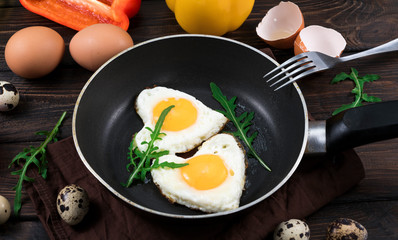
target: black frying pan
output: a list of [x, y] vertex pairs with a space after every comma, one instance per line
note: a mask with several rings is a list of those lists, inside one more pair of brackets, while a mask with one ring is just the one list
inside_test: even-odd
[[[92, 76], [83, 89], [76, 104], [73, 119], [73, 137], [78, 152], [83, 162], [93, 175], [113, 193], [130, 204], [142, 210], [162, 216], [188, 219], [207, 218], [235, 213], [250, 207], [268, 197], [285, 183], [298, 166], [306, 148], [308, 135], [308, 119], [305, 101], [296, 83], [276, 92], [266, 84], [262, 76], [277, 64], [274, 60], [256, 49], [236, 41], [218, 37], [197, 35], [179, 35], [155, 39], [135, 46], [123, 52], [109, 61]], [[245, 188], [239, 209], [226, 212], [207, 214], [178, 205], [169, 203], [160, 193], [152, 182], [135, 184], [127, 189], [120, 184], [127, 181], [129, 175], [126, 169], [128, 148], [132, 135], [144, 126], [134, 109], [135, 98], [143, 89], [155, 85], [178, 89], [194, 96], [212, 109], [221, 109], [220, 105], [212, 98], [209, 82], [215, 82], [227, 97], [237, 96], [238, 111], [255, 111], [254, 125], [251, 129], [260, 132], [253, 145], [256, 151], [273, 171], [268, 173], [256, 160], [249, 158]]]

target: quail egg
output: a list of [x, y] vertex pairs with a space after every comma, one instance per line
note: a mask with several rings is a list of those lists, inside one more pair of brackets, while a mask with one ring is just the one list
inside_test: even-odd
[[290, 220], [282, 222], [277, 226], [274, 232], [274, 240], [309, 240], [310, 238], [310, 230], [307, 224], [304, 222], [300, 220], [296, 219], [290, 219]]
[[4, 197], [0, 195], [0, 225], [5, 223], [9, 219], [11, 212], [10, 204], [8, 200]]
[[368, 234], [366, 228], [356, 221], [351, 219], [345, 218], [340, 218], [330, 223], [327, 229], [327, 240], [343, 240], [341, 239], [350, 240], [366, 240], [368, 236]]
[[75, 225], [81, 222], [87, 213], [89, 209], [89, 200], [87, 192], [79, 186], [73, 184], [65, 187], [60, 191], [58, 195], [56, 204], [58, 212], [63, 220], [70, 225]]
[[5, 81], [0, 81], [0, 111], [9, 111], [13, 109], [18, 105], [19, 101], [19, 93], [18, 91], [13, 84], [10, 83]]

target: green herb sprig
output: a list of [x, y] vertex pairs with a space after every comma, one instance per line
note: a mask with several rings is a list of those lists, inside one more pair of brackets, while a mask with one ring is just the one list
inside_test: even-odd
[[45, 180], [47, 176], [47, 165], [48, 163], [46, 159], [46, 148], [49, 143], [58, 141], [56, 136], [59, 131], [59, 128], [63, 121], [66, 115], [66, 112], [63, 113], [55, 126], [51, 132], [46, 131], [42, 131], [35, 133], [38, 135], [45, 135], [46, 137], [45, 141], [38, 147], [29, 146], [29, 148], [25, 148], [22, 152], [16, 155], [12, 160], [8, 167], [11, 168], [12, 165], [16, 164], [20, 164], [21, 160], [26, 160], [22, 168], [18, 170], [11, 172], [12, 175], [19, 175], [20, 177], [15, 187], [12, 189], [16, 191], [14, 202], [14, 214], [18, 215], [22, 205], [21, 200], [21, 195], [22, 185], [23, 181], [33, 182], [35, 180], [25, 175], [30, 165], [33, 163], [38, 167], [38, 172]]
[[[157, 168], [163, 168], [167, 167], [172, 168], [177, 168], [182, 167], [188, 165], [188, 163], [179, 164], [172, 162], [165, 162], [159, 163], [159, 157], [169, 154], [169, 150], [159, 151], [158, 147], [154, 145], [155, 141], [160, 140], [162, 136], [166, 135], [165, 133], [161, 133], [160, 131], [166, 116], [174, 106], [173, 105], [163, 110], [153, 130], [149, 127], [145, 128], [151, 132], [151, 140], [148, 142], [144, 142], [140, 143], [148, 145], [146, 151], [141, 151], [134, 145], [135, 139], [135, 135], [129, 146], [128, 158], [129, 162], [126, 167], [127, 167], [127, 171], [131, 173], [128, 179], [127, 183], [122, 183], [123, 186], [128, 187], [132, 184], [135, 179], [140, 180], [144, 183], [146, 175], [150, 170]], [[151, 159], [155, 159], [152, 164], [151, 163]], [[132, 172], [130, 170], [132, 167]]]
[[243, 112], [240, 116], [236, 116], [235, 110], [236, 106], [235, 102], [236, 100], [236, 96], [232, 97], [229, 101], [227, 98], [221, 91], [219, 87], [215, 83], [211, 82], [210, 87], [214, 98], [221, 104], [225, 111], [219, 110], [219, 112], [232, 121], [237, 130], [234, 132], [232, 134], [242, 140], [249, 150], [249, 154], [258, 160], [263, 167], [269, 171], [271, 170], [258, 155], [255, 151], [252, 145], [253, 140], [258, 136], [258, 132], [254, 132], [249, 137], [248, 133], [254, 117], [254, 112]]
[[366, 75], [362, 77], [358, 76], [358, 72], [355, 68], [351, 68], [351, 73], [349, 74], [343, 72], [337, 75], [332, 79], [331, 84], [335, 84], [344, 80], [352, 80], [355, 84], [355, 88], [350, 92], [354, 94], [355, 94], [355, 99], [352, 103], [343, 105], [332, 113], [332, 115], [335, 115], [345, 110], [359, 106], [362, 106], [362, 102], [379, 102], [382, 100], [379, 98], [374, 96], [370, 96], [363, 92], [364, 88], [364, 83], [367, 82], [372, 82], [377, 80], [381, 77], [379, 75], [371, 74]]

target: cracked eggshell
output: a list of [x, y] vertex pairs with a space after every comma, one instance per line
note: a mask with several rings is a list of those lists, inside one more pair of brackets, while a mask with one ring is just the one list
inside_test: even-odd
[[261, 38], [268, 44], [276, 48], [284, 49], [293, 48], [294, 42], [296, 37], [299, 33], [304, 27], [304, 19], [301, 11], [299, 7], [295, 4], [291, 2], [284, 2], [282, 1], [276, 6], [270, 9], [259, 24], [256, 29], [257, 35]]
[[13, 84], [10, 83], [5, 81], [0, 81], [0, 111], [9, 111], [13, 109], [18, 105], [20, 96], [18, 91]]
[[368, 238], [368, 234], [366, 228], [356, 221], [351, 219], [345, 218], [340, 218], [330, 223], [327, 229], [327, 240], [344, 240], [342, 239], [349, 240], [353, 239], [358, 240], [365, 240]]
[[310, 238], [310, 230], [308, 226], [305, 222], [298, 219], [290, 219], [290, 220], [282, 222], [275, 228], [273, 239], [276, 240], [309, 240]]
[[81, 222], [87, 213], [89, 209], [89, 200], [88, 195], [84, 189], [79, 186], [73, 184], [65, 187], [60, 191], [57, 197], [56, 204], [58, 213], [64, 221], [70, 225], [75, 225]]
[[11, 213], [11, 209], [9, 201], [4, 197], [0, 195], [0, 225], [6, 223], [9, 218]]
[[340, 33], [333, 29], [320, 26], [316, 25], [311, 25], [301, 30], [294, 42], [294, 50], [295, 56], [304, 52], [315, 51], [323, 53], [332, 57], [339, 57], [345, 48], [346, 46], [346, 41]]

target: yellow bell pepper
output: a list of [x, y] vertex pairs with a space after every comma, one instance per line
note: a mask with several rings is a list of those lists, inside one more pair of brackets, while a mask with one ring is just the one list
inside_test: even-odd
[[228, 32], [238, 29], [248, 17], [252, 10], [255, 0], [166, 0], [166, 3], [169, 9], [175, 13], [175, 17], [178, 23], [186, 32], [198, 34], [208, 34], [221, 36]]

